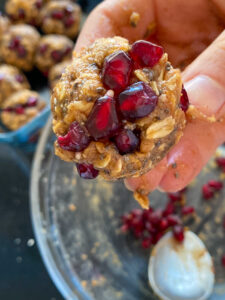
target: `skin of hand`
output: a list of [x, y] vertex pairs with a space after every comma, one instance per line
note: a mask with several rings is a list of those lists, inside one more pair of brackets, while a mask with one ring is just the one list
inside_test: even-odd
[[[183, 188], [197, 175], [213, 154], [217, 147], [225, 141], [225, 102], [225, 0], [118, 0], [105, 0], [89, 16], [77, 41], [75, 51], [79, 51], [83, 47], [89, 45], [96, 39], [102, 37], [111, 37], [117, 35], [127, 38], [131, 43], [136, 40], [145, 39], [149, 25], [155, 25], [155, 30], [148, 40], [161, 44], [169, 55], [169, 59], [175, 67], [186, 67], [183, 72], [183, 81], [191, 103], [200, 111], [209, 116], [215, 115], [217, 121], [212, 124], [199, 118], [188, 122], [181, 140], [155, 168], [141, 177], [126, 179], [125, 184], [131, 191], [140, 188], [150, 191], [159, 188], [168, 192], [174, 192]], [[130, 17], [133, 12], [140, 14], [140, 19], [136, 27], [129, 25]]]

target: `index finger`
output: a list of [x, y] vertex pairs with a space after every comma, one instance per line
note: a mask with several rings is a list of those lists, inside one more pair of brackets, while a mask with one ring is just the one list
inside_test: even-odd
[[[117, 35], [127, 38], [131, 43], [138, 39], [143, 39], [147, 33], [146, 30], [150, 24], [154, 23], [154, 13], [153, 0], [106, 0], [94, 9], [94, 10], [87, 19], [78, 39], [76, 45], [75, 50], [79, 52], [82, 47], [87, 46], [94, 42], [98, 38], [107, 37], [111, 37]], [[140, 17], [137, 23], [136, 27], [130, 25], [130, 19], [133, 13], [137, 13]]]

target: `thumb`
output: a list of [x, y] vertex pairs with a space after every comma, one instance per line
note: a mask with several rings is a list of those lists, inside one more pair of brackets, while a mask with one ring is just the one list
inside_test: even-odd
[[[180, 141], [171, 151], [167, 156], [168, 168], [160, 183], [161, 188], [168, 191], [175, 191], [181, 189], [185, 186], [197, 175], [213, 154], [216, 149], [225, 139], [225, 122], [222, 117], [225, 117], [225, 31], [223, 31], [219, 37], [185, 70], [183, 77], [190, 101], [198, 110], [210, 116], [214, 115], [217, 120], [214, 124], [199, 120], [195, 120], [187, 124], [184, 135]], [[175, 163], [177, 167], [175, 171], [172, 167]], [[175, 177], [174, 172], [179, 175]]]

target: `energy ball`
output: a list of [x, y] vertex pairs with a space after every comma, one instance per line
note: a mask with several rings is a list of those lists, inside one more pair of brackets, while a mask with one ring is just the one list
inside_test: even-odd
[[73, 42], [68, 38], [64, 36], [60, 35], [47, 35], [41, 38], [37, 48], [35, 59], [35, 63], [38, 69], [46, 75], [48, 75], [48, 70], [56, 64], [65, 60], [67, 60], [71, 59], [72, 55], [72, 51], [74, 46]]
[[51, 89], [55, 88], [54, 87], [61, 77], [66, 68], [71, 62], [72, 61], [64, 61], [62, 62], [57, 64], [51, 68], [49, 74], [48, 78]]
[[0, 52], [3, 58], [6, 63], [11, 64], [21, 69], [26, 71], [30, 71], [33, 67], [34, 63], [34, 58], [37, 46], [40, 38], [40, 34], [38, 32], [33, 26], [27, 25], [22, 24], [18, 25], [11, 26], [7, 32], [3, 35], [1, 44], [0, 48]]
[[40, 23], [40, 11], [45, 1], [46, 0], [8, 0], [6, 3], [5, 8], [6, 12], [10, 19], [13, 23], [26, 23], [34, 26], [38, 26]]
[[2, 122], [8, 129], [12, 130], [16, 130], [26, 124], [38, 114], [42, 110], [43, 110], [46, 105], [44, 101], [42, 100], [37, 92], [29, 90], [22, 90], [17, 92], [12, 95], [4, 102], [1, 113], [0, 117]]
[[188, 107], [188, 99], [183, 100], [181, 74], [179, 70], [173, 68], [168, 60], [168, 56], [161, 47], [146, 41], [137, 41], [131, 45], [126, 39], [119, 37], [98, 39], [90, 46], [82, 49], [80, 53], [74, 53], [73, 63], [68, 67], [52, 92], [53, 129], [57, 137], [55, 144], [55, 153], [63, 160], [76, 163], [78, 172], [82, 178], [90, 179], [95, 177], [99, 174], [107, 180], [112, 180], [142, 175], [152, 169], [157, 163], [163, 159], [168, 152], [179, 140], [183, 133], [186, 122], [185, 111]]
[[0, 65], [0, 107], [1, 107], [6, 99], [14, 93], [20, 90], [25, 89], [29, 89], [30, 87], [26, 77], [25, 76], [20, 70], [13, 66], [12, 66], [4, 64]]
[[0, 41], [3, 35], [8, 29], [10, 25], [10, 23], [9, 19], [0, 12]]
[[51, 1], [45, 5], [42, 10], [41, 17], [42, 22], [41, 29], [47, 34], [53, 33], [65, 35], [73, 39], [78, 34], [81, 18], [81, 9], [79, 5], [68, 1]]

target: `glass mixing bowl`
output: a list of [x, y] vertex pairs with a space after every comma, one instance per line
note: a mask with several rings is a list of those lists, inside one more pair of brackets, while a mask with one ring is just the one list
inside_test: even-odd
[[[31, 185], [31, 210], [34, 229], [41, 254], [51, 277], [65, 299], [112, 300], [143, 300], [158, 299], [150, 289], [147, 276], [147, 268], [150, 251], [142, 249], [139, 242], [134, 239], [129, 235], [120, 234], [120, 216], [139, 205], [134, 201], [132, 194], [124, 186], [122, 181], [112, 183], [98, 179], [91, 181], [86, 181], [79, 178], [74, 169], [73, 164], [62, 161], [54, 155], [53, 144], [55, 138], [51, 130], [51, 120], [49, 120], [40, 139], [33, 166]], [[222, 218], [225, 213], [225, 189], [210, 201], [204, 201], [201, 197], [201, 185], [210, 179], [219, 178], [220, 172], [211, 161], [198, 177], [190, 186], [187, 191], [188, 204], [195, 206], [197, 213], [195, 220], [187, 223], [191, 230], [198, 234], [204, 242], [214, 258], [216, 273], [216, 284], [214, 293], [209, 300], [225, 300], [225, 270], [221, 264], [221, 256], [225, 249], [225, 234], [222, 224]], [[157, 191], [151, 194], [151, 206], [156, 207], [162, 206], [166, 200], [166, 195]]]

